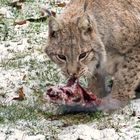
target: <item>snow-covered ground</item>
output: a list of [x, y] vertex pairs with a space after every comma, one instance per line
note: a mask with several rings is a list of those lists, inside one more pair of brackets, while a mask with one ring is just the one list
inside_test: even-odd
[[[94, 113], [66, 114], [57, 114], [57, 107], [47, 103], [43, 99], [43, 94], [46, 89], [46, 85], [50, 84], [54, 84], [64, 82], [64, 79], [60, 71], [47, 57], [43, 50], [44, 50], [45, 43], [47, 36], [47, 23], [29, 23], [22, 25], [13, 26], [13, 20], [10, 18], [20, 18], [25, 17], [31, 15], [35, 15], [34, 13], [26, 12], [31, 10], [37, 13], [36, 6], [38, 7], [39, 0], [35, 0], [34, 2], [28, 2], [23, 6], [23, 10], [19, 12], [22, 15], [18, 16], [16, 15], [17, 10], [5, 5], [4, 7], [0, 2], [0, 15], [4, 15], [5, 18], [2, 18], [2, 22], [0, 22], [0, 29], [4, 29], [4, 25], [8, 26], [8, 36], [5, 41], [3, 38], [6, 32], [0, 32], [1, 39], [0, 44], [0, 140], [140, 140], [140, 99], [134, 100], [127, 106], [123, 109], [116, 112], [110, 115], [98, 115], [95, 118]], [[25, 97], [22, 101], [18, 100], [14, 100], [12, 99], [19, 96], [19, 89], [21, 89]], [[46, 3], [42, 0], [41, 3], [42, 4]]]

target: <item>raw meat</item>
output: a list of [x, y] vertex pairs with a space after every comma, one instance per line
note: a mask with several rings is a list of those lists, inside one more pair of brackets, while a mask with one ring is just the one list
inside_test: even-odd
[[47, 88], [47, 93], [45, 93], [45, 99], [50, 102], [55, 104], [64, 105], [72, 106], [79, 105], [84, 107], [88, 107], [95, 106], [100, 104], [101, 100], [97, 98], [97, 96], [90, 91], [88, 89], [81, 86], [77, 78], [73, 77], [69, 79], [66, 85], [62, 85], [52, 86], [48, 89]]

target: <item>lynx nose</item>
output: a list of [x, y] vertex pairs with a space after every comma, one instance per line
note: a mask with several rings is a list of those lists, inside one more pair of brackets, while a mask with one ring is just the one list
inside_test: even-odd
[[77, 77], [78, 73], [77, 69], [75, 68], [69, 67], [67, 70], [67, 72], [69, 76], [73, 76]]
[[71, 76], [76, 76], [78, 75], [74, 72], [70, 72], [72, 71], [67, 70], [68, 75]]
[[76, 77], [78, 75], [75, 73], [71, 73], [68, 75]]
[[67, 68], [67, 72], [69, 76], [73, 76], [78, 77], [79, 72], [79, 68], [75, 67], [74, 69], [74, 66], [69, 67]]

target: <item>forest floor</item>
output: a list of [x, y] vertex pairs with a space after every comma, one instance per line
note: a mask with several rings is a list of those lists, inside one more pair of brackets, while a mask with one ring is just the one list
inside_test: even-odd
[[[24, 2], [21, 0], [0, 0], [0, 140], [140, 140], [140, 99], [134, 100], [127, 106], [121, 110], [109, 115], [98, 112], [94, 112], [62, 114], [58, 107], [48, 103], [43, 99], [43, 95], [46, 91], [47, 85], [51, 84], [55, 85], [56, 84], [65, 83], [65, 79], [56, 65], [50, 61], [44, 52], [45, 42], [46, 42], [48, 26], [47, 25], [47, 19], [42, 21], [38, 20], [30, 21], [24, 19], [35, 19], [40, 18], [43, 14], [41, 11], [40, 6], [44, 5], [58, 14], [63, 10], [64, 4], [60, 5], [61, 6], [56, 5], [54, 0], [47, 2], [47, 0], [25, 0]], [[83, 84], [85, 84], [87, 80], [82, 79]], [[62, 4], [65, 1], [61, 1]]]

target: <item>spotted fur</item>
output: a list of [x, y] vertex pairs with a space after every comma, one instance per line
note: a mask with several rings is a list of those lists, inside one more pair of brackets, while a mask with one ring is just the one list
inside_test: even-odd
[[[65, 9], [63, 13], [59, 16], [55, 18], [50, 16], [49, 23], [49, 34], [47, 43], [45, 51], [52, 60], [61, 67], [63, 74], [68, 77], [72, 75], [79, 77], [83, 75], [87, 75], [89, 79], [89, 88], [95, 92], [99, 96], [103, 96], [103, 103], [98, 108], [102, 110], [108, 110], [116, 109], [125, 105], [132, 98], [136, 96], [134, 92], [140, 81], [140, 0], [86, 0], [86, 4], [84, 0], [72, 0]], [[108, 96], [105, 86], [105, 78], [108, 73], [114, 78], [112, 90]]]

